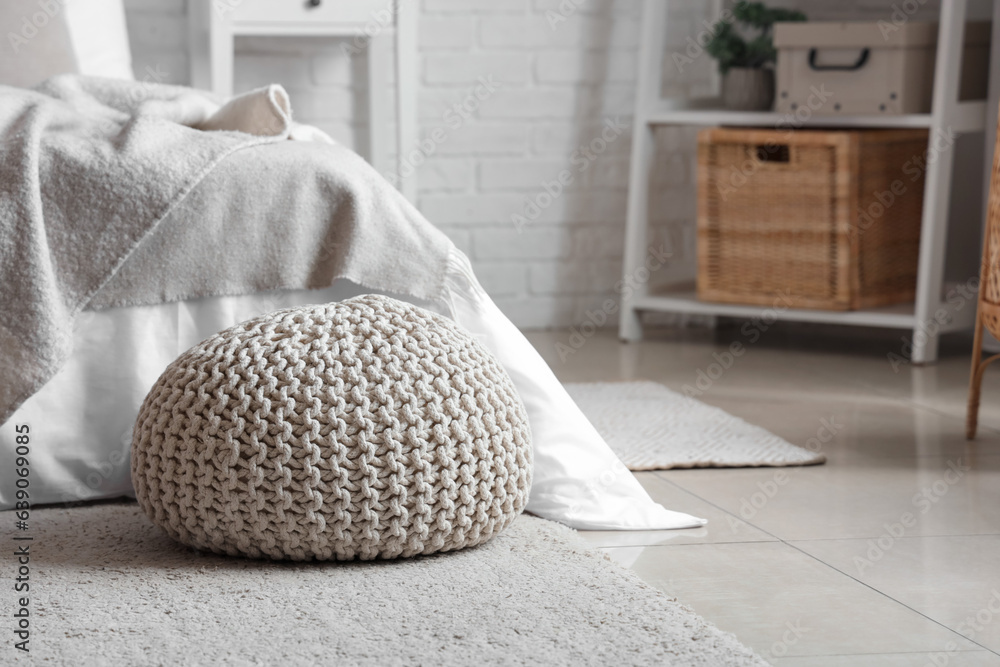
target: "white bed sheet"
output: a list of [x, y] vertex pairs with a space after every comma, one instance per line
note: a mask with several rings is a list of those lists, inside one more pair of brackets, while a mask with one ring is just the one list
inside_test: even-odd
[[[132, 426], [144, 397], [165, 367], [184, 351], [218, 331], [255, 316], [282, 308], [341, 300], [373, 291], [344, 280], [327, 289], [272, 292], [245, 296], [208, 298], [153, 306], [122, 308], [81, 314], [74, 336], [75, 350], [66, 366], [40, 391], [26, 401], [0, 431], [0, 451], [6, 472], [0, 479], [0, 510], [14, 506], [15, 428], [21, 424], [30, 427], [30, 492], [32, 504], [68, 502], [132, 495], [129, 460]], [[510, 374], [525, 403], [532, 430], [534, 454], [534, 477], [527, 510], [578, 529], [668, 529], [701, 526], [705, 520], [667, 510], [653, 502], [582, 414], [537, 352], [483, 291], [463, 253], [452, 252], [444, 302], [425, 302], [401, 295], [391, 295], [455, 319], [491, 349]]]

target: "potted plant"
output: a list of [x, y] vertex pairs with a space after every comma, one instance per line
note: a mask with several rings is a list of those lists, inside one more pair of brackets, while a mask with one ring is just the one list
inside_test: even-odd
[[775, 86], [773, 64], [776, 59], [776, 51], [772, 39], [772, 24], [781, 21], [806, 21], [806, 16], [800, 11], [768, 8], [763, 3], [740, 1], [729, 11], [723, 12], [722, 17], [713, 27], [712, 36], [705, 49], [718, 61], [720, 71], [723, 76], [722, 89], [723, 101], [727, 108], [737, 110], [770, 110], [773, 103]]

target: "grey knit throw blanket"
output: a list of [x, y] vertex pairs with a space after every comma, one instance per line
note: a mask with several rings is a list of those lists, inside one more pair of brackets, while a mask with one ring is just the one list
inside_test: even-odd
[[240, 126], [240, 108], [222, 107], [207, 94], [187, 88], [66, 75], [56, 77], [31, 90], [0, 86], [0, 424], [57, 372], [71, 352], [75, 316], [83, 309], [160, 303], [203, 296], [247, 294], [263, 290], [325, 287], [342, 277], [375, 289], [431, 299], [441, 296], [450, 242], [357, 155], [342, 146], [289, 141], [291, 108], [277, 110], [265, 135], [226, 130]]

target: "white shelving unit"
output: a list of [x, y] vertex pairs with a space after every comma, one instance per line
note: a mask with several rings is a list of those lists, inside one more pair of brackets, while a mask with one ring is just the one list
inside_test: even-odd
[[[932, 140], [946, 132], [964, 133], [982, 132], [994, 114], [988, 114], [986, 101], [958, 101], [964, 23], [967, 15], [967, 0], [942, 0], [931, 113], [890, 116], [815, 116], [791, 125], [784, 114], [769, 112], [740, 112], [694, 107], [686, 101], [659, 97], [669, 1], [645, 0], [630, 170], [624, 265], [626, 280], [644, 264], [647, 243], [649, 175], [653, 159], [655, 127], [667, 125], [789, 127], [928, 128]], [[913, 363], [929, 363], [936, 360], [939, 334], [973, 327], [976, 308], [955, 309], [944, 297], [943, 273], [954, 150], [944, 150], [927, 166], [916, 298], [913, 304], [848, 312], [791, 309], [768, 313], [782, 320], [904, 329], [913, 332]], [[641, 311], [656, 311], [747, 318], [763, 315], [766, 307], [721, 304], [698, 301], [693, 281], [654, 294], [643, 284], [623, 301], [620, 320], [620, 338], [632, 342], [642, 338]], [[1000, 1], [995, 1], [991, 63], [998, 63], [997, 27], [1000, 23]], [[947, 310], [947, 323], [932, 331], [927, 328], [941, 309]], [[995, 98], [998, 78], [995, 66], [990, 73], [991, 99]]]

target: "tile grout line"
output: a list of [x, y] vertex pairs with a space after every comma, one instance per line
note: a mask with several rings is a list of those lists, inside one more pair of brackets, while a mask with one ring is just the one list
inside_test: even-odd
[[[897, 541], [923, 539], [935, 539], [940, 538], [944, 539], [957, 538], [998, 537], [1000, 537], [1000, 532], [994, 533], [968, 533], [954, 534], [932, 535], [905, 535], [896, 539]], [[791, 542], [807, 542], [840, 541], [867, 540], [879, 539], [877, 535], [875, 536], [849, 537], [831, 538], [798, 538], [786, 541]]]
[[[763, 528], [737, 517], [711, 500], [702, 497], [690, 491], [659, 475], [659, 471], [654, 471], [657, 477], [678, 489], [701, 500], [727, 515], [733, 517], [770, 536], [776, 541], [795, 550], [827, 568], [862, 585], [888, 600], [921, 616], [949, 632], [970, 642], [984, 650], [992, 654], [1000, 656], [1000, 652], [995, 651], [945, 625], [937, 620], [865, 582], [803, 550], [795, 545]], [[667, 544], [654, 546], [708, 546], [721, 543], [689, 543], [671, 545]], [[756, 542], [740, 542], [737, 544], [772, 544], [775, 542], [758, 541]]]
[[782, 539], [782, 543], [818, 562], [849, 578], [905, 608], [910, 610], [954, 634], [980, 647], [984, 650], [992, 654], [1000, 656], [1000, 652], [995, 651], [972, 638], [965, 636], [954, 629], [901, 601], [846, 572], [828, 563], [792, 544]]
[[[856, 380], [844, 378], [835, 374], [831, 374], [820, 369], [814, 371], [824, 379], [836, 382], [844, 382], [849, 386], [865, 389], [875, 394], [879, 399], [900, 407], [925, 411], [935, 415], [960, 421], [964, 421], [965, 415], [954, 414], [917, 401], [912, 398], [902, 396], [863, 380]], [[788, 391], [772, 391], [769, 396], [773, 398], [788, 398], [792, 396], [801, 400], [801, 395]], [[980, 423], [980, 430], [988, 430], [995, 434], [1000, 434], [1000, 427], [995, 427], [988, 424]], [[744, 392], [746, 388], [742, 389], [730, 389], [722, 392], [726, 394], [739, 394]], [[821, 400], [818, 398], [809, 398], [810, 401]]]
[[[800, 659], [804, 657], [809, 658], [820, 657], [824, 658], [829, 657], [836, 657], [853, 658], [870, 656], [903, 655], [914, 655], [912, 656], [926, 655], [926, 652], [914, 651], [895, 651], [875, 653], [870, 652], [864, 653], [847, 653], [819, 654], [799, 656], [784, 656], [776, 659], [784, 661]], [[956, 653], [974, 654], [985, 653], [993, 653], [989, 650], [971, 649], [956, 650]]]
[[[847, 382], [866, 389], [880, 395], [888, 400], [912, 409], [920, 409], [941, 416], [963, 421], [966, 415], [955, 415], [930, 405], [927, 405], [912, 398], [905, 398], [863, 380], [852, 380], [848, 379]], [[816, 373], [828, 380], [838, 381], [842, 379], [834, 374], [830, 374], [820, 369], [815, 369]], [[979, 428], [989, 430], [995, 434], [1000, 434], [1000, 428], [995, 428], [989, 425], [980, 423]]]
[[780, 540], [733, 540], [731, 541], [704, 543], [687, 542], [685, 543], [667, 543], [645, 544], [632, 544], [598, 545], [588, 542], [587, 544], [595, 548], [606, 549], [617, 549], [644, 548], [664, 546], [673, 546], [677, 547], [690, 546], [703, 546], [706, 544], [758, 544], [773, 543]]

